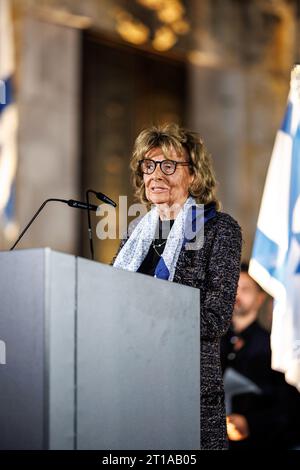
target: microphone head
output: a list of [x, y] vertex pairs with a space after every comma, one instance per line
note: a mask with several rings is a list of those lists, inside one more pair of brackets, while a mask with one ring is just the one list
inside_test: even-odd
[[114, 201], [104, 194], [100, 192], [95, 192], [96, 197], [103, 202], [107, 203], [113, 206], [113, 207], [117, 207], [117, 205]]

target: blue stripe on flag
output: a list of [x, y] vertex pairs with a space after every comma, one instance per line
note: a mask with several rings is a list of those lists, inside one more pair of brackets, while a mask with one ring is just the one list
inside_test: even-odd
[[292, 224], [295, 206], [300, 195], [300, 126], [299, 124], [296, 133], [293, 140], [292, 153], [291, 169], [290, 190], [289, 213], [289, 240], [294, 235], [292, 232]]
[[288, 102], [287, 107], [283, 120], [281, 127], [281, 130], [288, 134], [291, 134], [291, 128], [292, 116], [293, 106], [291, 102]]
[[4, 210], [4, 213], [6, 220], [11, 220], [14, 218], [15, 212], [15, 182], [13, 182], [11, 186], [9, 199]]
[[0, 102], [0, 114], [2, 113], [6, 106], [7, 106], [13, 103], [13, 82], [11, 77], [10, 77], [7, 79], [2, 81], [4, 84], [4, 97], [5, 101], [4, 103]]
[[[292, 227], [294, 215], [295, 208], [297, 201], [300, 196], [300, 126], [299, 124], [293, 141], [292, 156], [291, 172], [290, 195], [289, 218], [289, 245], [292, 240], [292, 238], [296, 239], [297, 243], [300, 244], [300, 234], [292, 232]], [[295, 274], [300, 274], [300, 260], [297, 267], [296, 266]]]
[[277, 279], [280, 277], [277, 271], [277, 267], [276, 263], [278, 256], [279, 250], [279, 246], [265, 235], [261, 230], [257, 228], [255, 236], [254, 246], [253, 247], [252, 258], [267, 270], [269, 274]]

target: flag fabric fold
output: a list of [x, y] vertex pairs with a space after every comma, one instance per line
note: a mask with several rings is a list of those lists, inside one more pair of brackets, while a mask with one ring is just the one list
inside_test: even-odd
[[295, 65], [291, 75], [291, 83], [287, 106], [281, 127], [277, 133], [265, 184], [258, 220], [252, 255], [249, 267], [249, 273], [274, 299], [273, 319], [271, 336], [272, 358], [272, 368], [285, 373], [286, 381], [300, 390], [300, 84], [300, 65]]

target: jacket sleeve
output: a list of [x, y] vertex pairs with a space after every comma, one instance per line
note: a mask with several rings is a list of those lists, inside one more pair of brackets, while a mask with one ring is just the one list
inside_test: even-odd
[[241, 234], [241, 230], [236, 221], [229, 216], [225, 220], [220, 220], [212, 246], [205, 277], [205, 289], [201, 290], [201, 337], [208, 340], [223, 336], [226, 332], [230, 324], [240, 272], [241, 248], [242, 239]]

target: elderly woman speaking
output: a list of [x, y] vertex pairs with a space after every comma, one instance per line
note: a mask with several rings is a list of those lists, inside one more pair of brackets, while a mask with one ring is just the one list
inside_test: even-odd
[[136, 197], [152, 209], [136, 221], [130, 236], [122, 240], [114, 263], [115, 267], [135, 271], [200, 289], [201, 301], [201, 358], [201, 449], [223, 449], [227, 447], [224, 395], [220, 363], [220, 337], [225, 334], [230, 323], [240, 271], [241, 233], [239, 225], [230, 215], [220, 212], [220, 205], [215, 195], [216, 183], [210, 160], [202, 141], [196, 134], [171, 124], [158, 127], [152, 127], [141, 132], [135, 142], [131, 165]]

